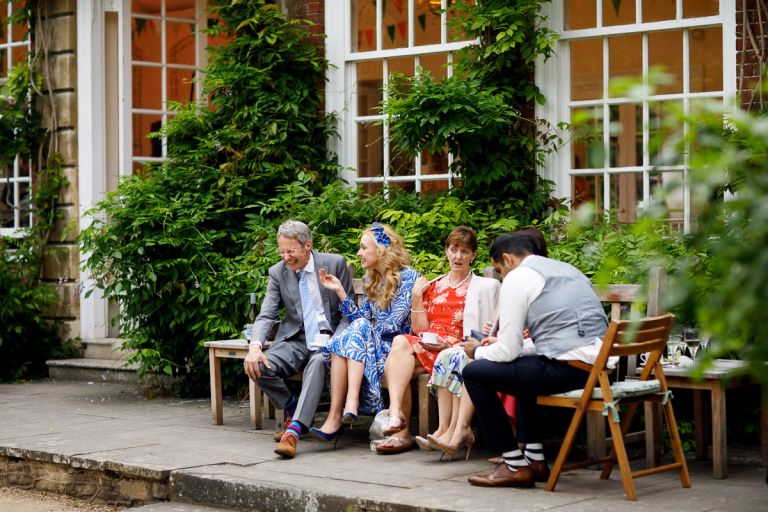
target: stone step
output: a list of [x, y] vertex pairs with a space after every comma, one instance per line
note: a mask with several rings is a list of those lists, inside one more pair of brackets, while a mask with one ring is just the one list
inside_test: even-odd
[[90, 359], [111, 359], [124, 361], [134, 354], [135, 350], [130, 349], [122, 351], [121, 347], [125, 340], [120, 338], [87, 338], [80, 341], [85, 347], [84, 357]]
[[164, 374], [148, 373], [140, 377], [138, 371], [139, 365], [135, 363], [128, 364], [124, 360], [79, 358], [74, 359], [50, 360], [46, 361], [50, 378], [54, 380], [87, 382], [118, 383], [133, 385], [138, 385], [151, 394], [163, 394], [173, 388], [173, 377]]
[[146, 505], [135, 508], [131, 508], [129, 512], [230, 512], [232, 509], [213, 508], [197, 505], [188, 504], [179, 502], [160, 502]]

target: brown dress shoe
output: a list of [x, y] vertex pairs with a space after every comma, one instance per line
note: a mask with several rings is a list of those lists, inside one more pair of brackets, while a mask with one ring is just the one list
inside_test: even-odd
[[529, 467], [533, 474], [535, 482], [547, 482], [549, 478], [550, 474], [550, 469], [545, 461], [540, 461], [536, 462], [529, 462]]
[[288, 417], [284, 422], [280, 430], [273, 435], [273, 440], [276, 442], [280, 442], [287, 428], [290, 424], [292, 421], [292, 417]]
[[505, 463], [499, 463], [492, 472], [485, 474], [471, 476], [468, 480], [470, 484], [478, 486], [489, 487], [512, 487], [531, 488], [535, 486], [535, 483], [533, 471], [529, 468], [522, 469], [517, 471], [510, 470]]
[[276, 446], [274, 452], [284, 458], [290, 459], [295, 457], [296, 453], [296, 448], [298, 441], [294, 435], [285, 433], [279, 443]]

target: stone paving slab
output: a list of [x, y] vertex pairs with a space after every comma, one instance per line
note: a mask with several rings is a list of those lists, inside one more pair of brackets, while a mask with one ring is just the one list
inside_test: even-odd
[[[264, 512], [302, 510], [314, 511], [359, 510], [396, 511], [493, 511], [497, 510], [644, 511], [660, 512], [664, 509], [684, 511], [768, 511], [768, 488], [757, 450], [752, 458], [730, 464], [728, 480], [713, 480], [708, 462], [690, 462], [693, 488], [681, 489], [676, 474], [668, 472], [635, 480], [639, 502], [627, 502], [617, 469], [609, 481], [601, 481], [597, 471], [582, 470], [563, 475], [555, 493], [544, 492], [541, 485], [531, 490], [472, 488], [465, 480], [469, 475], [491, 469], [482, 450], [474, 450], [470, 460], [440, 461], [437, 453], [415, 451], [395, 456], [380, 456], [369, 451], [365, 426], [346, 433], [335, 451], [326, 443], [302, 439], [296, 459], [283, 461], [273, 454], [272, 421], [266, 421], [264, 431], [249, 430], [248, 410], [238, 401], [225, 401], [224, 425], [212, 426], [209, 400], [147, 399], [127, 385], [45, 382], [0, 386], [0, 455], [57, 464], [168, 483], [171, 506], [186, 507], [183, 503]], [[143, 508], [141, 512], [197, 510], [193, 508]]]

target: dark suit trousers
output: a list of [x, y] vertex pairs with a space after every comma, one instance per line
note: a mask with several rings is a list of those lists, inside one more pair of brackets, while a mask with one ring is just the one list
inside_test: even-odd
[[261, 376], [258, 380], [258, 384], [277, 408], [284, 409], [288, 404], [293, 395], [284, 380], [300, 372], [304, 372], [301, 389], [293, 419], [308, 427], [311, 426], [315, 412], [325, 386], [327, 369], [323, 356], [319, 351], [310, 351], [303, 340], [290, 339], [272, 343], [265, 354], [272, 369], [267, 369], [264, 365], [260, 365]]
[[[465, 386], [476, 408], [486, 448], [492, 453], [502, 453], [518, 448], [518, 441], [522, 443], [543, 443], [543, 432], [540, 411], [536, 403], [536, 395], [559, 393], [581, 388], [585, 385], [589, 373], [571, 366], [563, 362], [535, 355], [521, 357], [511, 362], [502, 363], [485, 360], [477, 360], [467, 364], [462, 373]], [[517, 400], [516, 438], [512, 430], [507, 415], [496, 392], [501, 392], [515, 396]]]

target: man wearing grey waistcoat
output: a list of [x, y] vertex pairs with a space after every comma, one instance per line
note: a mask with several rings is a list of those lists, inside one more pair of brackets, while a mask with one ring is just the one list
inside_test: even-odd
[[[329, 337], [347, 327], [348, 321], [339, 310], [339, 297], [319, 284], [319, 275], [324, 271], [339, 278], [348, 295], [352, 296], [354, 292], [347, 265], [342, 256], [314, 251], [311, 231], [305, 223], [290, 219], [279, 226], [277, 240], [281, 261], [270, 268], [267, 290], [249, 340], [249, 352], [244, 361], [245, 373], [255, 380], [275, 405], [285, 411], [286, 420], [282, 430], [274, 437], [279, 442], [274, 452], [285, 458], [294, 458], [299, 437], [310, 427], [326, 382], [327, 368], [320, 348]], [[293, 395], [284, 380], [303, 371], [302, 387], [298, 398]], [[274, 339], [268, 350], [262, 350], [265, 339], [278, 319], [282, 307], [284, 314]]]
[[[543, 430], [536, 395], [564, 392], [583, 387], [599, 351], [607, 325], [606, 314], [587, 277], [572, 265], [536, 255], [530, 237], [519, 233], [508, 233], [497, 238], [489, 251], [494, 267], [503, 277], [499, 300], [499, 328], [497, 337], [464, 343], [464, 350], [475, 360], [467, 364], [462, 373], [467, 391], [476, 407], [486, 447], [502, 457], [492, 472], [469, 477], [470, 484], [482, 486], [533, 487], [536, 481], [546, 482], [550, 472], [543, 454]], [[496, 392], [508, 394], [517, 397], [516, 437]], [[535, 349], [535, 354], [522, 352], [524, 327], [529, 330]]]

